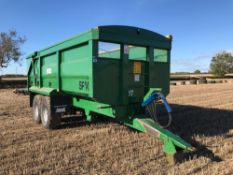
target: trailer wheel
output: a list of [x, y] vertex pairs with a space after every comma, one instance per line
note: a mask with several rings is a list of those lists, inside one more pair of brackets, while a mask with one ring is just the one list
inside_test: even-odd
[[32, 116], [34, 121], [39, 124], [40, 122], [41, 124], [41, 97], [40, 95], [36, 95], [33, 100], [32, 112], [33, 114]]
[[46, 97], [43, 97], [42, 103], [41, 118], [42, 124], [45, 128], [49, 129], [53, 129], [57, 128], [60, 124], [61, 119], [61, 115], [60, 114], [52, 113], [51, 106], [51, 101], [50, 97], [44, 96]]

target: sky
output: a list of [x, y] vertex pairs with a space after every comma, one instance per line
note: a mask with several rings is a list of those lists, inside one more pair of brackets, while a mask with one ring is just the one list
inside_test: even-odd
[[198, 69], [202, 71], [208, 71], [210, 62], [213, 56], [217, 53], [225, 50], [233, 52], [233, 0], [83, 0], [85, 1], [77, 0], [0, 0], [0, 32], [6, 32], [12, 29], [17, 30], [20, 35], [26, 37], [27, 41], [22, 47], [23, 54], [21, 64], [10, 63], [8, 68], [0, 70], [0, 74], [12, 74], [10, 73], [26, 74], [27, 71], [25, 57], [34, 51], [42, 49], [50, 45], [91, 29], [100, 25], [126, 25], [144, 28], [164, 35], [173, 34], [173, 39], [171, 57], [171, 72], [192, 72]]

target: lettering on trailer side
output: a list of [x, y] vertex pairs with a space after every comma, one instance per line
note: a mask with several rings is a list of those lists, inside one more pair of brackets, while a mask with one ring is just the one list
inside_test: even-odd
[[84, 91], [82, 90], [89, 91], [89, 81], [85, 80], [80, 80], [79, 83], [79, 90]]

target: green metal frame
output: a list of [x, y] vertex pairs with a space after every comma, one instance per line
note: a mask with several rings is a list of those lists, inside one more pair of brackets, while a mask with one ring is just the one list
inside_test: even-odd
[[[164, 144], [163, 151], [169, 155], [175, 155], [177, 147], [191, 151], [192, 146], [178, 136], [161, 127], [150, 118], [142, 114], [140, 103], [149, 97], [154, 91], [161, 92], [166, 96], [169, 92], [170, 58], [171, 43], [172, 41], [171, 37], [166, 37], [154, 32], [141, 28], [126, 26], [100, 26], [84, 33], [34, 53], [27, 57], [28, 71], [28, 88], [31, 93], [49, 96], [68, 96], [72, 99], [69, 105], [84, 109], [87, 121], [91, 121], [93, 113], [104, 115], [124, 123], [126, 125], [139, 131], [147, 133], [162, 140]], [[120, 44], [120, 59], [103, 58], [98, 55], [98, 42], [100, 41]], [[155, 48], [162, 49], [167, 51], [167, 60], [161, 62], [154, 60], [154, 56]], [[134, 80], [137, 73], [133, 72], [135, 62], [140, 62], [141, 67], [141, 71], [137, 76], [141, 77], [139, 81]], [[129, 46], [136, 46], [131, 48], [130, 52], [133, 53], [133, 59], [129, 59]], [[146, 55], [144, 59], [137, 59], [145, 54], [146, 49]]]
[[[115, 114], [115, 109], [114, 109], [106, 104], [103, 104], [87, 100], [73, 98], [73, 105], [79, 108], [81, 108], [85, 110], [86, 117], [87, 121], [91, 121], [92, 120], [91, 116], [91, 112], [93, 112], [107, 116], [113, 118], [122, 122], [127, 126], [142, 132], [149, 134], [153, 137], [158, 138], [163, 142], [164, 146], [163, 145], [163, 150], [166, 154], [173, 155], [177, 152], [177, 147], [186, 150], [192, 150], [192, 146], [184, 140], [177, 135], [174, 134], [168, 130], [160, 126], [150, 118], [142, 115], [140, 116], [135, 117], [127, 116], [124, 118], [118, 118]], [[161, 90], [158, 88], [151, 88], [145, 96], [144, 99], [148, 98], [151, 93], [155, 91], [159, 92]]]

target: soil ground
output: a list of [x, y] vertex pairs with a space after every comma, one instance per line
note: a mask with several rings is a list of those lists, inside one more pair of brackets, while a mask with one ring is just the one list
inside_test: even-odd
[[14, 94], [12, 89], [0, 90], [0, 174], [178, 174], [208, 174], [212, 175], [217, 174], [233, 174], [233, 83], [225, 83], [223, 84], [189, 85], [183, 86], [172, 86], [168, 101], [172, 104], [173, 112], [173, 122], [169, 129], [178, 134], [190, 143], [196, 148], [194, 151], [180, 154], [179, 162], [174, 166], [168, 165], [162, 151], [162, 147], [161, 142], [145, 134], [137, 132], [119, 124], [111, 122], [99, 122], [89, 124], [82, 120], [63, 123], [60, 129], [54, 130], [45, 130], [41, 125], [35, 124], [31, 118], [31, 111], [28, 105], [28, 96]]

